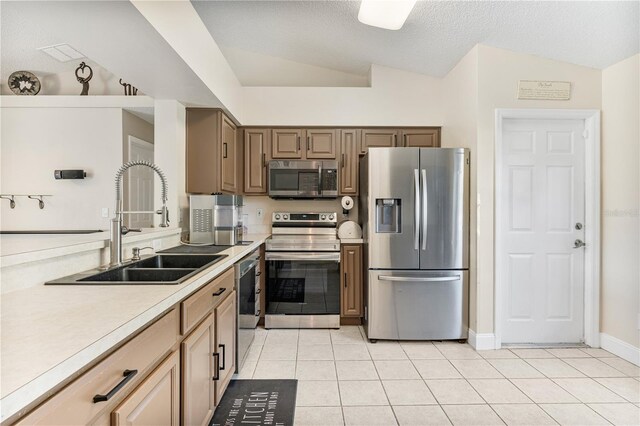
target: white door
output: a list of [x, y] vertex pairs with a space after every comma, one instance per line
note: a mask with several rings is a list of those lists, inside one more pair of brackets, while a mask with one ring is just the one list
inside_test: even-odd
[[[149, 167], [143, 167], [138, 166], [130, 168], [127, 172], [128, 174], [128, 209], [132, 211], [153, 211], [154, 173]], [[129, 135], [129, 161], [141, 160], [153, 163], [154, 159], [154, 146], [150, 143]], [[153, 214], [132, 214], [124, 217], [129, 220], [127, 226], [133, 229], [152, 227], [153, 223]]]
[[503, 123], [501, 176], [500, 211], [500, 246], [498, 269], [502, 286], [502, 343], [576, 343], [584, 341], [584, 248], [574, 248], [576, 240], [584, 240], [585, 183], [584, 176], [585, 151], [584, 120], [522, 119], [505, 119]]

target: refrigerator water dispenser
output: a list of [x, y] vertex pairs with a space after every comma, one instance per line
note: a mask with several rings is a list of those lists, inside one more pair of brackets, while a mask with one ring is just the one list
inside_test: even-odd
[[401, 233], [401, 199], [376, 199], [376, 233]]

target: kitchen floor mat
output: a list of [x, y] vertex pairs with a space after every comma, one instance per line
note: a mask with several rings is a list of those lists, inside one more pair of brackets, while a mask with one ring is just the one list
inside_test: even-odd
[[294, 421], [297, 386], [297, 380], [232, 380], [228, 386], [209, 426], [226, 426], [246, 424], [257, 425], [274, 425], [292, 426]]

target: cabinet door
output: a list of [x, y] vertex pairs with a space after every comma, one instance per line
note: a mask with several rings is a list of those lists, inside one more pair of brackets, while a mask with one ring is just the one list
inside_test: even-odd
[[212, 312], [181, 344], [182, 356], [182, 424], [186, 426], [195, 425], [207, 425], [211, 419], [215, 405], [214, 361], [213, 352], [215, 333], [214, 316]]
[[244, 132], [244, 192], [250, 194], [267, 194], [267, 154], [269, 147], [269, 129], [246, 129]]
[[303, 150], [301, 149], [302, 129], [273, 129], [271, 141], [272, 143], [272, 148], [271, 155], [272, 159], [299, 159], [303, 158]]
[[406, 129], [402, 131], [402, 146], [407, 147], [440, 147], [440, 128], [424, 128], [422, 129]]
[[363, 297], [362, 264], [362, 245], [343, 245], [341, 248], [341, 270], [342, 274], [341, 299], [341, 316], [346, 317], [358, 317], [362, 316]]
[[219, 111], [208, 109], [195, 108], [186, 110], [186, 193], [212, 194], [220, 191], [220, 183], [219, 166], [220, 156], [219, 133]]
[[351, 129], [349, 130], [341, 130], [340, 135], [341, 142], [340, 145], [341, 149], [340, 162], [340, 195], [358, 195], [358, 172], [359, 168], [358, 145], [358, 130]]
[[221, 190], [232, 193], [237, 193], [239, 188], [238, 184], [237, 169], [237, 129], [234, 123], [221, 113], [221, 147]]
[[306, 158], [311, 159], [335, 159], [337, 150], [337, 131], [334, 129], [306, 129]]
[[364, 155], [370, 147], [393, 147], [397, 146], [398, 130], [396, 129], [363, 129], [362, 132], [360, 154]]
[[234, 290], [215, 310], [215, 324], [216, 328], [215, 339], [215, 346], [214, 351], [219, 353], [218, 378], [216, 382], [216, 405], [219, 403], [229, 382], [235, 371], [235, 362], [236, 358], [235, 351], [236, 319], [237, 294]]
[[139, 387], [130, 394], [112, 413], [112, 426], [129, 425], [179, 425], [180, 397], [180, 368], [179, 364], [180, 358], [178, 352], [173, 352], [166, 360], [141, 383]]

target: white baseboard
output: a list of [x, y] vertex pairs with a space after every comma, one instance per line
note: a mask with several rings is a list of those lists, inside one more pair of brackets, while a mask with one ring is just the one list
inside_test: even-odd
[[492, 333], [477, 333], [469, 328], [468, 333], [468, 342], [474, 349], [479, 350], [491, 350], [495, 349], [495, 335]]
[[600, 333], [600, 344], [601, 348], [606, 350], [636, 365], [640, 366], [640, 348], [634, 346], [628, 343], [605, 333]]

